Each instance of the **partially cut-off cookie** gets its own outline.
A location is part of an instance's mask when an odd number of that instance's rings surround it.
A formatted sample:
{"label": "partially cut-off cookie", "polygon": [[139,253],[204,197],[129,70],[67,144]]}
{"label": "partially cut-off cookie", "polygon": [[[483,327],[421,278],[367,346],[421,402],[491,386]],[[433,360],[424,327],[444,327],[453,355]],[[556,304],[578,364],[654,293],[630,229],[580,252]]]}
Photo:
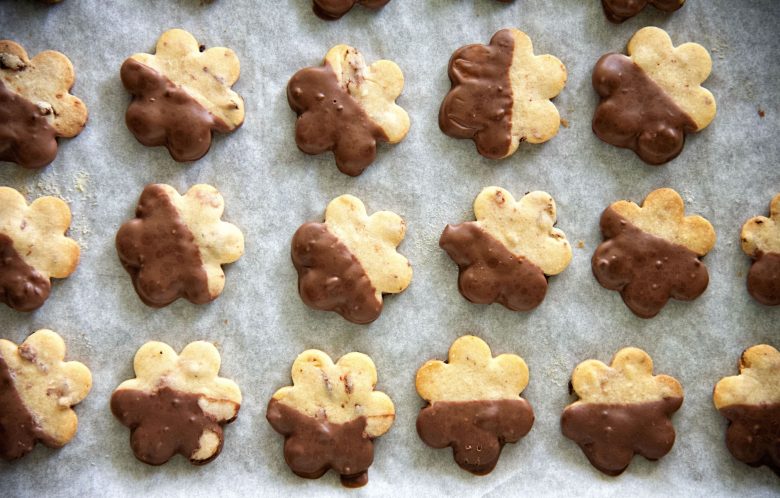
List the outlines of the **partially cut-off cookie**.
{"label": "partially cut-off cookie", "polygon": [[762,216],[753,217],[743,225],[741,233],[741,245],[744,252],[753,259],[747,278],[747,289],[751,296],[760,303],[769,306],[775,306],[780,305],[780,192],[771,201],[769,210],[770,214],[769,218]]}
{"label": "partially cut-off cookie", "polygon": [[391,0],[313,0],[313,11],[319,17],[325,20],[335,20],[339,19],[348,12],[356,5],[360,5],[374,10],[379,9],[386,5]]}
{"label": "partially cut-off cookie", "polygon": [[684,4],[686,0],[602,0],[603,9],[607,18],[614,23],[621,23],[630,18],[638,14],[646,7],[650,5],[662,11],[670,13],[680,9]]}

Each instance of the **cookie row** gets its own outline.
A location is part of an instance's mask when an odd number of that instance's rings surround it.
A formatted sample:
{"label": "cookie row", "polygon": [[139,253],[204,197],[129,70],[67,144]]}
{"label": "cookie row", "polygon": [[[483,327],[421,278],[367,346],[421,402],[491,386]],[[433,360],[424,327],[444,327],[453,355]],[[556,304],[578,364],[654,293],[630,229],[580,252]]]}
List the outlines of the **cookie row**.
{"label": "cookie row", "polygon": [[[632,149],[648,164],[663,164],[682,152],[685,134],[702,130],[713,120],[717,109],[713,94],[700,86],[710,73],[712,64],[708,51],[694,42],[674,47],[668,34],[659,28],[649,27],[639,30],[629,41],[626,55],[610,53],[598,60],[593,72],[593,85],[601,98],[593,119],[593,131],[600,139],[615,146]],[[556,136],[562,120],[552,100],[563,90],[567,77],[566,67],[553,55],[535,55],[529,35],[515,29],[503,29],[495,34],[488,45],[466,45],[455,52],[449,62],[449,75],[452,85],[440,108],[439,123],[442,132],[454,138],[473,139],[480,154],[493,160],[512,156],[521,142],[542,143]],[[126,124],[138,141],[147,146],[166,146],[175,161],[195,161],[209,151],[213,132],[230,133],[242,125],[245,115],[243,99],[230,88],[239,78],[240,64],[235,52],[223,46],[206,50],[191,34],[178,28],[164,32],[158,42],[155,54],[138,53],[123,61],[120,78],[133,97],[126,113]],[[404,87],[404,76],[397,64],[384,59],[369,65],[355,48],[339,44],[328,51],[322,66],[301,69],[288,81],[287,93],[289,105],[297,114],[295,143],[306,154],[333,153],[339,171],[357,177],[375,160],[377,142],[399,143],[411,128],[408,113],[395,102]],[[82,101],[68,93],[75,79],[71,62],[59,52],[45,51],[30,60],[22,46],[8,40],[0,42],[0,159],[31,168],[40,168],[55,160],[58,137],[74,137],[86,124],[87,110]]]}
{"label": "cookie row", "polygon": [[[197,305],[212,301],[222,292],[226,279],[221,265],[237,261],[244,253],[244,236],[236,226],[221,220],[225,201],[212,185],[195,185],[183,196],[167,184],[150,184],[142,192],[134,218],[121,226],[116,237],[116,250],[141,300],[149,306],[163,307],[182,297]],[[556,203],[547,192],[532,191],[518,200],[501,187],[486,187],[473,202],[476,220],[446,226],[438,243],[459,267],[458,287],[463,297],[476,304],[499,303],[513,311],[528,311],[540,305],[546,294],[549,278],[564,271],[572,259],[572,250],[564,232],[556,228],[557,216]],[[708,270],[701,260],[716,244],[713,226],[701,216],[685,216],[683,200],[675,190],[664,188],[650,192],[641,206],[626,200],[614,202],[601,215],[600,226],[604,239],[591,259],[593,274],[603,287],[619,292],[630,310],[644,319],[656,316],[670,298],[687,301],[699,297],[709,285]],[[299,276],[299,292],[303,302],[314,309],[334,311],[353,323],[370,323],[379,317],[383,306],[383,295],[403,292],[413,280],[410,262],[396,250],[404,237],[407,225],[397,214],[383,210],[369,216],[364,205],[356,196],[341,195],[327,205],[324,222],[308,222],[299,227],[291,241],[291,258]],[[79,259],[79,245],[64,235],[70,223],[70,210],[65,202],[55,197],[42,197],[28,205],[24,197],[12,188],[0,188],[0,301],[22,312],[39,308],[49,296],[52,278],[65,278],[75,270]],[[780,192],[770,203],[770,217],[757,216],[744,223],[741,233],[742,250],[754,260],[747,277],[747,291],[760,303],[771,306],[780,304]]]}
{"label": "cookie row", "polygon": [[[373,440],[387,432],[395,420],[395,407],[389,395],[375,390],[378,379],[374,363],[366,354],[351,352],[335,362],[324,352],[312,349],[299,354],[291,369],[292,385],[276,390],[267,406],[266,417],[272,428],[284,436],[284,459],[297,476],[316,479],[331,469],[340,474],[343,485],[356,488],[367,483],[367,471],[373,460]],[[178,354],[164,342],[147,342],[137,352],[134,359],[135,378],[122,382],[112,394],[110,406],[115,417],[131,430],[130,443],[137,460],[160,466],[178,453],[199,466],[217,458],[224,443],[223,426],[237,418],[243,398],[237,383],[219,376],[221,357],[211,342],[191,342]],[[466,335],[452,343],[447,361],[429,360],[416,373],[416,390],[426,402],[415,423],[421,441],[434,448],[451,448],[458,466],[477,475],[488,474],[496,466],[504,443],[515,443],[531,431],[535,418],[531,404],[520,396],[529,382],[529,369],[522,357],[509,353],[494,357],[488,345],[478,337]],[[609,366],[593,358],[578,364],[571,375],[570,390],[579,398],[564,408],[561,418],[561,433],[578,444],[592,465],[605,474],[617,476],[628,467],[635,453],[655,461],[671,451],[676,436],[670,417],[683,405],[683,388],[674,377],[653,374],[653,360],[641,349],[629,347],[619,350]],[[78,421],[72,407],[84,399],[91,388],[91,373],[81,362],[64,362],[65,346],[60,336],[49,330],[38,330],[19,345],[0,339],[0,457],[11,461],[32,450],[37,441],[56,449],[74,438]],[[742,353],[738,375],[721,379],[714,388],[713,404],[728,421],[727,447],[735,458],[752,466],[766,465],[780,476],[780,454],[776,451],[780,433],[780,352],[769,345],[756,345]]]}

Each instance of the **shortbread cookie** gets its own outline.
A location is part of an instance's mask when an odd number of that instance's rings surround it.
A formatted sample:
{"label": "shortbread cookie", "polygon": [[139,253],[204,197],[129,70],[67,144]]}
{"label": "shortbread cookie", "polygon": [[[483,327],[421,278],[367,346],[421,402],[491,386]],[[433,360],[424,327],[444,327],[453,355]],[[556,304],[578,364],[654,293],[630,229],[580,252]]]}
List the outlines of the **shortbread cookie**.
{"label": "shortbread cookie", "polygon": [[291,373],[293,385],[277,390],[268,405],[267,419],[273,428],[285,437],[284,450],[285,460],[295,474],[305,478],[319,478],[330,469],[340,473],[343,486],[360,487],[368,482],[368,467],[373,463],[373,440],[388,431],[395,418],[395,409],[392,401],[385,393],[374,390],[377,380],[377,373],[372,359],[361,353],[353,352],[341,357],[335,365],[328,355],[318,350],[306,350],[295,359]]}
{"label": "shortbread cookie", "polygon": [[171,186],[164,184],[149,184],[144,190],[139,200],[135,218],[123,224],[116,236],[116,246],[120,261],[131,277],[135,288],[142,301],[151,307],[163,307],[182,297],[197,305],[210,302],[220,295],[225,285],[225,276],[221,265],[234,262],[244,253],[244,236],[237,227],[220,219],[224,209],[224,201],[221,194],[212,186],[203,184],[193,186],[183,197]]}
{"label": "shortbread cookie", "polygon": [[21,457],[30,452],[38,441],[51,448],[60,448],[72,439],[77,432],[78,419],[72,407],[81,402],[90,391],[92,382],[90,371],[83,364],[73,361],[64,362],[65,345],[61,337],[51,330],[42,329],[32,334],[19,346],[7,340],[0,339],[0,458],[11,460]]}
{"label": "shortbread cookie", "polygon": [[368,216],[364,204],[357,198],[350,195],[342,195],[331,201],[327,206],[324,223],[308,222],[301,226],[294,235],[291,250],[292,260],[299,276],[299,292],[303,302],[314,309],[337,312],[351,322],[362,324],[369,323],[379,317],[383,306],[383,293],[400,293],[408,287],[412,278],[412,269],[407,259],[395,250],[405,236],[406,224],[397,214],[387,211],[381,211]]}
{"label": "shortbread cookie", "polygon": [[74,240],[64,236],[70,225],[71,215],[68,205],[61,199],[49,196],[38,198],[29,205],[20,193],[10,187],[0,187],[0,301],[19,311],[31,311],[40,307],[49,296],[51,288],[51,278],[66,278],[75,271],[80,259],[80,247]]}
{"label": "shortbread cookie", "polygon": [[52,162],[56,157],[58,146],[57,137],[73,137],[79,134],[87,122],[88,112],[83,102],[69,93],[75,81],[75,72],[70,60],[60,52],[49,50],[40,53],[31,60],[23,47],[10,40],[0,40],[0,161],[11,161],[27,168],[41,168]]}
{"label": "shortbread cookie", "polygon": [[115,417],[131,430],[130,443],[136,458],[149,465],[162,465],[176,454],[184,456],[193,464],[205,464],[216,458],[221,451],[224,439],[222,426],[236,419],[243,397],[236,382],[218,376],[222,358],[212,343],[198,341],[188,344],[178,355],[168,344],[152,341],[143,345],[137,352],[134,359],[135,378],[122,382],[111,396],[111,410]]}
{"label": "shortbread cookie", "polygon": [[592,270],[599,283],[607,289],[619,291],[625,303],[638,317],[651,318],[659,312],[670,298],[687,301],[697,298],[706,290],[709,280],[707,268],[700,259],[713,248],[716,238],[712,225],[701,216],[685,216],[683,200],[676,191],[663,187],[648,194],[641,207],[632,202],[623,200],[611,204],[601,215],[600,228],[605,240],[596,250],[592,258]]}
{"label": "shortbread cookie", "polygon": [[674,12],[683,6],[686,0],[602,0],[603,8],[607,18],[614,23],[621,23],[630,18],[640,13],[646,6],[651,5],[660,10],[666,12]]}
{"label": "shortbread cookie", "polygon": [[739,364],[740,375],[722,378],[715,387],[713,395],[714,404],[721,414],[729,420],[726,439],[728,449],[736,459],[755,467],[766,465],[780,477],[780,351],[768,345],[756,345],[744,351]]}
{"label": "shortbread cookie", "polygon": [[686,133],[698,132],[710,124],[716,115],[716,102],[711,92],[699,85],[710,75],[712,63],[710,56],[705,48],[695,43],[685,43],[675,48],[668,34],[659,28],[647,27],[635,33],[627,47],[628,56],[612,53],[602,56],[594,67],[592,78],[593,86],[601,98],[592,122],[593,132],[603,141],[618,147],[632,149],[645,163],[659,165],[678,157],[683,148]]}
{"label": "shortbread cookie", "polygon": [[519,395],[528,384],[529,374],[528,367],[521,357],[511,354],[503,354],[494,358],[488,345],[476,336],[462,336],[450,346],[448,362],[429,360],[418,371],[416,377],[416,388],[420,396],[428,402],[417,417],[417,430],[420,437],[426,444],[434,448],[452,447],[454,459],[461,468],[478,475],[490,473],[497,463],[504,443],[516,443],[529,432],[534,422],[534,415],[531,405]]}
{"label": "shortbread cookie", "polygon": [[522,141],[536,144],[548,141],[558,133],[560,118],[557,108],[550,100],[561,92],[567,80],[567,72],[560,60],[551,55],[534,55],[532,42],[526,34],[516,29],[502,29],[493,36],[489,45],[474,44],[461,47],[451,56],[448,72],[452,87],[441,105],[439,116],[439,126],[444,133],[455,138],[472,139],[481,155],[493,159],[504,158],[514,153]]}
{"label": "shortbread cookie", "polygon": [[241,126],[244,120],[244,101],[231,87],[239,79],[240,65],[237,55],[229,48],[217,47],[206,50],[189,32],[179,29],[173,29],[163,33],[156,45],[156,54],[136,53],[123,62],[120,73],[123,84],[133,97],[126,113],[126,124],[141,144],[148,146],[166,146],[175,161],[194,161],[204,156],[210,148],[213,132],[229,133]]}
{"label": "shortbread cookie", "polygon": [[410,126],[409,117],[405,110],[395,103],[404,86],[404,77],[399,67],[393,61],[383,60],[367,65],[361,53],[355,48],[345,45],[337,45],[329,50],[322,66],[305,68],[297,72],[288,83],[287,94],[289,105],[297,114],[295,137],[297,146],[305,153],[314,155],[332,151],[339,171],[351,176],[359,175],[375,160],[377,142],[399,143],[407,134]]}
{"label": "shortbread cookie", "polygon": [[317,16],[325,20],[335,20],[339,19],[345,14],[352,9],[352,7],[358,4],[371,9],[380,9],[391,0],[313,0],[313,10]]}
{"label": "shortbread cookie", "polygon": [[479,304],[499,303],[514,311],[526,311],[538,306],[544,298],[547,290],[547,276],[561,273],[568,265],[572,257],[571,247],[562,231],[554,227],[556,220],[556,205],[552,197],[545,192],[537,191],[526,194],[518,201],[506,190],[494,186],[483,189],[474,202],[474,210],[477,221],[447,226],[441,236],[439,244],[459,266],[458,286],[462,295],[470,301]]}
{"label": "shortbread cookie", "polygon": [[592,358],[581,363],[573,371],[570,387],[580,399],[564,408],[561,424],[563,434],[578,444],[592,465],[602,472],[612,476],[619,475],[627,468],[635,454],[639,454],[650,460],[656,460],[667,454],[674,444],[675,432],[670,418],[680,407],[683,401],[683,390],[678,380],[666,375],[653,375],[653,362],[649,355],[640,349],[630,347],[619,350],[609,366]]}
{"label": "shortbread cookie", "polygon": [[759,302],[765,305],[772,306],[780,305],[780,192],[772,200],[770,204],[770,217],[758,216],[750,219],[743,225],[741,233],[741,243],[743,251],[753,259],[747,279],[747,287],[751,296]]}

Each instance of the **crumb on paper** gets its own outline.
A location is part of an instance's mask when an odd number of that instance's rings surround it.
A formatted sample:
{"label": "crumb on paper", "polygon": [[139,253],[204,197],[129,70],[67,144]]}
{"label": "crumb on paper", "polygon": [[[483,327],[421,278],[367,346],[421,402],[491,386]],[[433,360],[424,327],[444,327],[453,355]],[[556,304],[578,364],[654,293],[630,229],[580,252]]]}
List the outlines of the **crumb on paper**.
{"label": "crumb on paper", "polygon": [[561,118],[560,121],[561,126],[562,126],[565,128],[569,128],[569,121],[565,118]]}
{"label": "crumb on paper", "polygon": [[765,112],[760,106],[757,110],[758,115],[760,118],[764,118],[765,116]]}
{"label": "crumb on paper", "polygon": [[585,245],[583,240],[577,240],[576,242],[576,246],[578,249],[582,249],[586,246]]}

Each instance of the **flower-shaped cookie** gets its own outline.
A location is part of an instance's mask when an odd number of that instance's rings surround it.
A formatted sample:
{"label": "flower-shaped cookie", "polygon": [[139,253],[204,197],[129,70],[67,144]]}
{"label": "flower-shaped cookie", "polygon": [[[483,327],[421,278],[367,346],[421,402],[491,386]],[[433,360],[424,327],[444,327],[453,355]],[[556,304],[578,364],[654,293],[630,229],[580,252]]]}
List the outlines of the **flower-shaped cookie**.
{"label": "flower-shaped cookie", "polygon": [[383,392],[373,391],[378,379],[373,361],[365,354],[353,352],[343,356],[334,364],[328,355],[318,350],[306,350],[296,358],[291,371],[293,386],[282,387],[273,396],[267,408],[267,418],[272,427],[285,437],[284,450],[285,460],[295,474],[307,478],[319,478],[331,468],[340,474],[342,484],[349,487],[359,487],[367,483],[367,471],[373,460],[373,439],[388,431],[395,418],[395,410],[391,399]]}
{"label": "flower-shaped cookie", "polygon": [[83,101],[68,93],[75,81],[75,72],[70,60],[60,52],[49,50],[39,53],[31,61],[23,47],[10,40],[0,40],[0,161],[11,161],[27,168],[41,168],[52,162],[56,157],[58,146],[56,137],[73,137],[79,134],[86,124],[88,113]]}
{"label": "flower-shaped cookie", "polygon": [[780,477],[780,351],[768,345],[756,345],[745,350],[741,356],[739,368],[740,375],[722,378],[715,387],[713,395],[714,404],[721,414],[729,420],[726,439],[727,447],[734,457],[747,464],[755,467],[766,465]]}
{"label": "flower-shaped cookie", "polygon": [[531,430],[534,420],[533,411],[529,403],[519,395],[528,384],[529,374],[528,367],[521,357],[511,354],[503,354],[493,358],[490,348],[485,342],[474,336],[462,336],[450,346],[448,362],[429,360],[418,371],[416,377],[416,390],[429,404],[422,409],[417,419],[417,430],[420,437],[426,444],[434,448],[452,447],[455,460],[461,468],[478,475],[483,475],[492,471],[498,460],[504,443],[516,443]]}
{"label": "flower-shaped cookie", "polygon": [[339,19],[357,4],[364,6],[371,9],[380,9],[391,0],[313,0],[313,10],[317,16],[325,20],[335,20]]}
{"label": "flower-shaped cookie", "polygon": [[668,34],[659,28],[647,27],[635,33],[627,47],[628,56],[612,53],[601,56],[593,71],[592,82],[601,99],[596,109],[592,123],[593,132],[603,141],[618,147],[631,149],[647,164],[659,165],[674,159],[683,150],[685,134],[702,130],[712,122],[716,113],[716,103],[712,94],[700,85],[710,75],[712,64],[709,52],[697,43],[685,43],[675,48]]}
{"label": "flower-shaped cookie", "polygon": [[602,0],[603,8],[607,18],[614,23],[621,23],[630,18],[640,13],[647,5],[651,5],[660,10],[666,12],[674,12],[683,6],[686,0]]}
{"label": "flower-shaped cookie", "polygon": [[354,48],[346,45],[337,45],[329,50],[322,66],[305,68],[297,72],[288,83],[287,94],[289,105],[297,114],[295,137],[297,146],[305,153],[314,155],[332,151],[339,171],[351,176],[359,175],[375,160],[377,141],[398,144],[406,135],[410,126],[409,117],[405,110],[395,103],[404,86],[404,77],[399,67],[393,61],[381,60],[367,66],[361,53]]}
{"label": "flower-shaped cookie", "polygon": [[362,324],[373,322],[382,312],[384,293],[399,293],[406,289],[412,279],[412,269],[407,259],[395,250],[405,236],[406,224],[397,214],[387,211],[381,211],[368,216],[364,204],[357,198],[350,195],[342,195],[331,201],[327,206],[324,223],[308,222],[301,226],[294,235],[291,250],[292,260],[299,276],[299,293],[305,304],[317,310],[335,311],[351,322]]}
{"label": "flower-shaped cookie", "polygon": [[131,276],[135,289],[143,302],[152,307],[163,307],[182,297],[196,304],[208,303],[220,295],[225,285],[225,275],[220,265],[235,262],[244,252],[244,236],[237,227],[220,219],[224,209],[224,198],[213,186],[202,184],[193,186],[183,197],[171,186],[163,184],[151,184],[146,186],[139,199],[135,218],[123,224],[116,236],[116,247],[121,263]]}
{"label": "flower-shaped cookie", "polygon": [[42,329],[32,334],[19,346],[7,340],[0,339],[0,458],[10,460],[22,457],[33,449],[36,443],[40,442],[51,448],[60,448],[72,439],[77,431],[78,419],[71,407],[81,402],[90,391],[92,382],[90,371],[83,364],[73,361],[64,362],[65,345],[61,337],[51,330]]}
{"label": "flower-shaped cookie", "polygon": [[200,341],[189,343],[179,355],[165,343],[152,341],[143,345],[137,352],[134,359],[135,378],[122,382],[111,396],[111,410],[115,417],[131,430],[130,443],[136,458],[150,465],[162,465],[177,453],[187,458],[194,464],[205,464],[218,457],[223,445],[223,425],[232,422],[237,416],[242,399],[241,391],[234,381],[218,376],[221,360],[219,353],[211,343]]}
{"label": "flower-shaped cookie", "polygon": [[621,474],[629,465],[634,454],[639,454],[650,460],[656,460],[667,454],[674,444],[675,432],[670,417],[683,403],[683,388],[675,378],[665,375],[653,375],[653,362],[649,355],[640,349],[629,347],[617,352],[610,366],[593,359],[580,363],[573,372],[570,386],[580,399],[564,408],[561,424],[563,434],[577,443],[595,468],[606,474],[614,476]]}
{"label": "flower-shaped cookie", "polygon": [[548,141],[558,133],[560,118],[557,108],[550,100],[558,95],[566,84],[567,72],[560,60],[551,55],[534,55],[532,42],[526,34],[516,29],[502,29],[493,36],[489,45],[474,44],[461,47],[451,56],[448,71],[452,86],[440,107],[439,124],[442,131],[451,137],[474,140],[479,153],[487,158],[499,159],[515,153],[521,141],[536,144]]}
{"label": "flower-shaped cookie", "polygon": [[77,243],[64,235],[70,226],[71,214],[68,205],[59,198],[47,196],[38,198],[29,205],[20,193],[10,187],[0,187],[0,301],[19,311],[31,311],[40,307],[48,297],[51,289],[51,278],[65,278],[74,272],[80,258],[80,249]]}
{"label": "flower-shaped cookie", "polygon": [[527,194],[518,201],[507,191],[499,187],[486,187],[477,197],[474,203],[474,210],[477,221],[447,226],[441,236],[439,244],[460,267],[458,286],[463,296],[471,302],[482,304],[497,302],[512,310],[519,311],[529,310],[539,305],[545,297],[547,286],[547,275],[556,275],[567,267],[572,257],[571,247],[562,231],[554,227],[556,220],[556,206],[552,197],[545,192],[537,191]]}
{"label": "flower-shaped cookie", "polygon": [[747,287],[750,295],[759,302],[765,305],[772,306],[780,305],[780,192],[772,200],[770,204],[770,217],[758,216],[750,219],[743,225],[741,233],[741,245],[743,250],[753,261],[747,279]]}
{"label": "flower-shaped cookie", "polygon": [[157,44],[155,54],[138,53],[125,60],[120,73],[123,84],[133,97],[126,113],[126,124],[141,144],[148,146],[166,146],[174,160],[182,162],[200,159],[209,151],[213,131],[228,133],[241,126],[244,120],[244,101],[231,87],[241,74],[239,60],[231,49],[220,47],[206,49],[189,33],[180,29],[172,29],[162,34]]}
{"label": "flower-shaped cookie", "polygon": [[601,215],[600,226],[605,241],[599,245],[592,258],[592,270],[599,283],[607,289],[619,291],[625,303],[638,317],[651,318],[661,310],[670,298],[686,301],[693,300],[702,294],[708,286],[709,279],[707,269],[700,259],[710,251],[715,244],[716,236],[712,225],[700,216],[684,216],[684,202],[675,190],[663,188],[651,192],[644,201],[642,207],[632,202],[623,200],[611,204]]}

